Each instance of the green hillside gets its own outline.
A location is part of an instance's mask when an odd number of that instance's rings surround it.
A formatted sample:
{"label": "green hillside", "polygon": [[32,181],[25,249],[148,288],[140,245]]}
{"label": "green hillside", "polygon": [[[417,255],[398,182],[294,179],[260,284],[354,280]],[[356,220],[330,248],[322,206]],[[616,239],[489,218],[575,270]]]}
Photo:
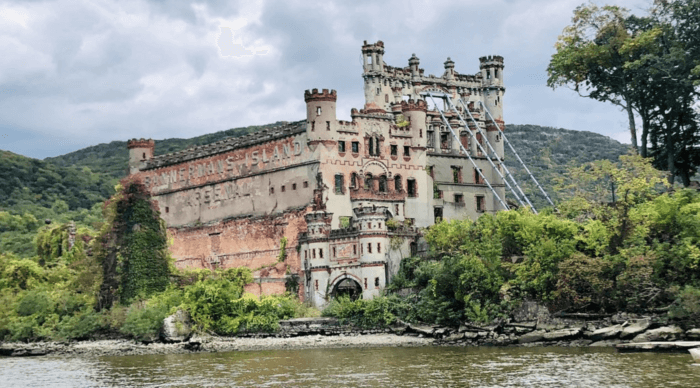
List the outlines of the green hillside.
{"label": "green hillside", "polygon": [[[561,194],[555,191],[555,178],[562,175],[569,166],[577,166],[591,161],[604,159],[617,161],[619,156],[627,153],[630,149],[629,145],[622,144],[606,136],[586,131],[578,131],[531,125],[507,125],[505,133],[521,158],[555,203],[562,199]],[[506,165],[513,174],[527,196],[538,209],[549,206],[547,201],[522,167],[508,147],[504,144]],[[511,195],[510,199],[515,202]]]}
{"label": "green hillside", "polygon": [[[125,140],[99,144],[66,154],[44,159],[59,166],[71,166],[88,167],[95,172],[107,174],[115,178],[122,178],[128,174],[128,152]],[[242,136],[266,128],[283,125],[287,122],[276,122],[276,123],[259,126],[252,126],[230,129],[187,139],[174,138],[161,140],[156,140],[155,155],[161,155],[215,142],[226,138]]]}

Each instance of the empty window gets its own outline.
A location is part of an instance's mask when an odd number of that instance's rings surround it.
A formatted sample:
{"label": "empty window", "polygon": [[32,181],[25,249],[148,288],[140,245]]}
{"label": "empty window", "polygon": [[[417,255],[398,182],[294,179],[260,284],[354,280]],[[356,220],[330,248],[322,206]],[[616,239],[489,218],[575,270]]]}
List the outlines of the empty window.
{"label": "empty window", "polygon": [[499,142],[500,142],[501,138],[501,134],[499,132],[496,136],[496,140],[494,141]]}
{"label": "empty window", "polygon": [[330,131],[331,130],[330,125],[330,121],[326,121],[326,127],[327,131]]}
{"label": "empty window", "polygon": [[364,278],[364,288],[367,289],[368,287],[367,282],[367,278]]}
{"label": "empty window", "polygon": [[146,159],[146,154],[144,153],[143,152],[142,159]]}
{"label": "empty window", "polygon": [[379,277],[375,277],[375,287],[379,287],[380,282]]}
{"label": "empty window", "polygon": [[373,185],[372,181],[373,177],[372,175],[368,173],[365,177],[364,185],[364,189],[367,190],[371,190],[373,189]]}
{"label": "empty window", "polygon": [[269,192],[271,193],[269,194],[274,194],[274,187],[270,187]]}
{"label": "empty window", "polygon": [[369,55],[367,57],[367,62],[368,64],[372,64],[372,57],[373,56]]}
{"label": "empty window", "polygon": [[372,245],[371,243],[367,243],[367,249],[369,254],[373,253],[372,252]]}
{"label": "empty window", "polygon": [[440,134],[440,138],[441,148],[444,149],[450,149],[451,147],[451,143],[449,134],[446,132],[441,132]]}
{"label": "empty window", "polygon": [[457,204],[464,204],[464,198],[463,194],[455,194],[454,197],[454,202]]}
{"label": "empty window", "polygon": [[385,96],[385,102],[388,103],[389,101],[389,97],[387,93]]}
{"label": "empty window", "polygon": [[315,289],[317,292],[319,288],[319,284],[318,280],[315,280]]}
{"label": "empty window", "polygon": [[377,253],[381,253],[381,243],[378,242],[377,245]]}
{"label": "empty window", "polygon": [[338,141],[338,150],[341,154],[342,153],[346,152],[345,141]]}
{"label": "empty window", "polygon": [[351,174],[350,187],[356,189],[358,186],[358,177],[357,173],[354,172]]}
{"label": "empty window", "polygon": [[319,248],[319,258],[323,258],[323,249],[321,248]]}
{"label": "empty window", "polygon": [[373,156],[374,154],[374,138],[372,137],[371,136],[368,140],[368,151],[370,156]]}
{"label": "empty window", "polygon": [[483,139],[481,132],[477,132],[476,135],[476,139],[478,144],[477,149],[477,151],[478,155],[482,155],[482,149],[484,144]]}
{"label": "empty window", "polygon": [[344,192],[344,178],[343,174],[336,174],[335,177],[335,194],[343,194]]}
{"label": "empty window", "polygon": [[166,206],[165,209],[165,213],[169,213],[169,207]]}
{"label": "empty window", "polygon": [[398,216],[399,212],[399,204],[395,204],[394,206],[395,210],[395,215]]}
{"label": "empty window", "polygon": [[333,251],[333,256],[334,258],[337,257],[336,247],[333,247],[332,253]]}
{"label": "empty window", "polygon": [[321,114],[321,110],[322,111],[320,106],[317,106],[316,110],[316,114],[319,115]]}
{"label": "empty window", "polygon": [[355,245],[353,245],[353,255],[356,255],[357,253],[357,248],[356,250],[357,246]]}
{"label": "empty window", "polygon": [[315,129],[315,122],[312,121],[311,124],[311,131],[314,131]]}
{"label": "empty window", "polygon": [[434,131],[432,130],[428,130],[427,133],[427,146],[431,148],[434,148],[435,146],[435,138]]}
{"label": "empty window", "polygon": [[303,184],[303,188],[308,188],[308,181],[304,181]]}
{"label": "empty window", "polygon": [[391,145],[390,147],[391,155],[393,156],[397,156],[398,152],[398,146],[396,145]]}
{"label": "empty window", "polygon": [[407,179],[407,193],[409,197],[416,197],[416,189],[417,189],[416,185],[416,181],[413,179]]}
{"label": "empty window", "polygon": [[308,250],[304,250],[304,258],[307,259],[308,259]]}
{"label": "empty window", "polygon": [[453,183],[462,183],[462,168],[458,166],[452,166]]}
{"label": "empty window", "polygon": [[315,260],[316,256],[316,249],[312,249],[312,258],[314,258]]}
{"label": "empty window", "polygon": [[460,134],[460,142],[463,147],[468,151],[470,151],[470,136],[468,132],[466,131],[462,131]]}
{"label": "empty window", "polygon": [[403,149],[404,153],[402,154],[406,157],[410,156],[410,146],[404,146]]}
{"label": "empty window", "polygon": [[285,192],[285,185],[282,185],[281,188],[281,192]]}
{"label": "empty window", "polygon": [[402,179],[400,175],[398,175],[394,177],[394,187],[395,191],[400,192],[402,189]]}
{"label": "empty window", "polygon": [[376,94],[379,95],[381,94],[381,88],[377,87],[379,88],[376,88]]}
{"label": "empty window", "polygon": [[298,184],[294,183],[292,185],[292,190],[296,190],[297,189],[297,185]]}
{"label": "empty window", "polygon": [[387,177],[384,175],[383,175],[379,177],[379,191],[382,192],[386,192],[387,190]]}
{"label": "empty window", "polygon": [[477,212],[484,212],[485,210],[485,200],[484,196],[476,196],[476,208]]}
{"label": "empty window", "polygon": [[480,169],[474,168],[474,183],[479,184],[484,184],[484,180],[481,173],[482,170]]}
{"label": "empty window", "polygon": [[437,223],[441,222],[443,217],[443,211],[442,207],[435,207],[434,210],[434,222]]}

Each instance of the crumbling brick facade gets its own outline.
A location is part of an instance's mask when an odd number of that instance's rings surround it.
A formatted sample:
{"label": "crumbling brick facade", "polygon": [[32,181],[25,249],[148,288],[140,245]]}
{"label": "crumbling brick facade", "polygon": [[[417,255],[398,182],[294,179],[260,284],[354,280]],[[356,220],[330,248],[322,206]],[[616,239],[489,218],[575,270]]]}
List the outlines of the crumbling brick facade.
{"label": "crumbling brick facade", "polygon": [[[129,140],[131,174],[144,182],[157,202],[174,242],[170,249],[178,267],[224,268],[246,266],[254,270],[255,282],[246,289],[257,294],[282,293],[291,282],[299,285],[299,296],[322,308],[335,294],[346,293],[367,298],[377,295],[397,271],[401,258],[416,254],[422,245],[418,228],[430,226],[440,218],[475,218],[484,212],[495,212],[500,205],[447,130],[438,113],[421,96],[426,90],[462,98],[494,147],[497,161],[504,157],[498,129],[488,123],[476,100],[483,102],[503,129],[502,111],[503,81],[503,57],[481,57],[480,73],[465,76],[454,71],[454,63],[448,58],[443,76],[424,75],[414,54],[405,68],[390,67],[383,62],[384,44],[380,41],[362,46],[365,107],[351,110],[352,122],[336,120],[336,91],[314,89],[303,94],[307,107],[306,120],[163,156],[153,157],[153,140]],[[500,197],[504,198],[505,185],[466,133],[476,127],[460,125],[455,115],[446,114],[448,121]],[[288,239],[284,256],[279,254],[282,238]]]}

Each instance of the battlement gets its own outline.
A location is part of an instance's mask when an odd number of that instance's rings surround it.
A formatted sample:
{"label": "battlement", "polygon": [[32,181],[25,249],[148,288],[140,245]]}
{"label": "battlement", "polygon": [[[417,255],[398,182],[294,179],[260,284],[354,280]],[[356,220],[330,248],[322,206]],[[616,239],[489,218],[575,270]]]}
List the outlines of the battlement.
{"label": "battlement", "polygon": [[363,207],[361,206],[353,208],[353,211],[356,217],[357,218],[369,216],[378,216],[382,217],[386,216],[388,211],[388,207],[384,206],[377,206]]}
{"label": "battlement", "polygon": [[155,141],[152,139],[146,139],[142,138],[140,139],[134,139],[136,138],[127,141],[127,148],[129,149],[140,148],[154,148],[155,146]]}
{"label": "battlement", "polygon": [[368,44],[366,40],[363,42],[362,51],[364,53],[375,52],[379,52],[383,53],[384,51],[384,45],[383,41],[380,40],[373,44],[372,43]]}
{"label": "battlement", "polygon": [[305,91],[304,96],[305,102],[316,101],[333,101],[333,102],[337,101],[337,93],[335,89],[330,91],[327,89],[323,89],[319,94],[318,89],[315,88],[310,91],[308,90]]}
{"label": "battlement", "polygon": [[401,110],[402,112],[413,111],[420,111],[427,112],[427,104],[424,100],[420,99],[419,99],[415,101],[412,99],[407,100],[409,101],[401,101]]}
{"label": "battlement", "polygon": [[504,60],[505,59],[501,56],[497,55],[492,55],[494,56],[484,56],[479,58],[481,68],[482,67],[488,65],[499,65],[503,66]]}

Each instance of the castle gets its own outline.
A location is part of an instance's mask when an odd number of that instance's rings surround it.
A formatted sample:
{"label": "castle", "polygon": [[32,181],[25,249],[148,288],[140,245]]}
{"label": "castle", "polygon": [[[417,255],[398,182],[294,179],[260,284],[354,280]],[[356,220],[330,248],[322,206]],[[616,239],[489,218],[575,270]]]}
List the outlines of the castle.
{"label": "castle", "polygon": [[[255,282],[245,287],[250,293],[269,294],[292,290],[317,307],[324,307],[333,296],[342,293],[370,298],[378,294],[398,271],[400,260],[425,250],[420,230],[442,219],[477,218],[481,213],[501,210],[500,205],[482,177],[486,178],[500,198],[505,198],[505,184],[474,142],[485,141],[475,127],[480,126],[495,150],[496,169],[503,160],[503,143],[497,126],[503,127],[503,57],[497,56],[481,57],[479,73],[467,75],[456,72],[454,61],[447,59],[443,76],[425,75],[415,54],[410,57],[407,67],[391,67],[383,62],[384,46],[382,41],[362,45],[365,104],[362,110],[351,109],[352,122],[336,120],[336,90],[306,90],[307,119],[163,156],[154,156],[154,141],[141,139],[128,141],[130,176],[143,182],[158,205],[173,242],[170,249],[178,267],[223,268],[246,266],[254,270]],[[464,125],[454,112],[445,111],[445,117],[482,173],[480,174],[462,151],[439,114],[423,97],[426,92],[444,93],[464,101],[477,124]],[[480,102],[485,105],[496,121],[487,120]]]}

